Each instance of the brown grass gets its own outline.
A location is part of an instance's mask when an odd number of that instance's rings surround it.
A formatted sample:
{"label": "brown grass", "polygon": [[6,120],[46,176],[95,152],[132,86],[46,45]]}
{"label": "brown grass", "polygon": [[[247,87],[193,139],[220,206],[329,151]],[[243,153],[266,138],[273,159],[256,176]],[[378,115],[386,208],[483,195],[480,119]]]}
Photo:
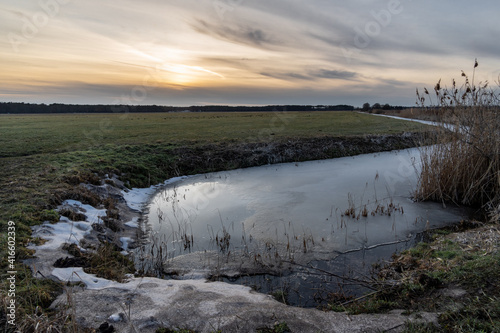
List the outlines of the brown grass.
{"label": "brown grass", "polygon": [[437,83],[434,89],[436,101],[432,101],[431,93],[425,88],[422,95],[417,90],[417,97],[423,107],[429,99],[432,106],[428,110],[433,110],[442,123],[438,128],[434,140],[435,145],[422,148],[421,162],[422,168],[416,193],[417,199],[451,202],[461,205],[480,207],[488,211],[498,219],[498,209],[500,202],[500,94],[497,89],[490,88],[488,82],[475,85],[474,78],[477,61],[474,66],[474,72],[472,81],[463,71],[464,84],[459,87],[454,79],[451,88],[441,88],[441,82]]}

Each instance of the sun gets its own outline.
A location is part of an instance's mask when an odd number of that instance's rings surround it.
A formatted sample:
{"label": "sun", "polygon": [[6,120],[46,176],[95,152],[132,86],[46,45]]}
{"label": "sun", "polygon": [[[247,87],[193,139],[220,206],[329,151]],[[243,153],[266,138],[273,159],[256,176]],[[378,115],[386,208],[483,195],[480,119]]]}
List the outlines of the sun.
{"label": "sun", "polygon": [[158,67],[163,73],[165,80],[171,83],[180,84],[187,84],[217,78],[224,79],[224,76],[220,74],[200,66],[193,66],[181,64],[168,63],[162,65]]}
{"label": "sun", "polygon": [[[225,76],[215,71],[199,65],[197,60],[182,50],[167,48],[169,49],[156,49],[150,52],[130,47],[127,53],[136,58],[132,61],[128,60],[122,63],[132,64],[136,64],[135,66],[152,68],[165,84],[177,86],[183,86],[203,84],[209,83],[213,84],[215,80],[224,80]],[[137,65],[139,62],[142,65]]]}

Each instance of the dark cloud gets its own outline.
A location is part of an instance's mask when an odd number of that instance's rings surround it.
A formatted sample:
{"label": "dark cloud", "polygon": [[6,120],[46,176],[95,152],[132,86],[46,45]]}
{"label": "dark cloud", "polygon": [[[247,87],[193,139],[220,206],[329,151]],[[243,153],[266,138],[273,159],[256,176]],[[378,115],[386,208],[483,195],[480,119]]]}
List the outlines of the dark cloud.
{"label": "dark cloud", "polygon": [[309,32],[308,35],[309,36],[314,39],[318,40],[330,46],[338,47],[343,41],[343,40],[335,36],[337,38],[333,38],[332,35],[327,36],[320,34],[322,33]]}
{"label": "dark cloud", "polygon": [[252,30],[254,29],[247,29],[249,30],[243,32],[243,37],[247,37],[244,39],[250,40],[253,44],[260,45],[264,43],[270,42],[266,35],[262,30],[258,29]]}
{"label": "dark cloud", "polygon": [[334,70],[321,69],[313,72],[310,74],[318,78],[333,79],[350,80],[354,79],[358,77],[358,74],[354,72]]}
{"label": "dark cloud", "polygon": [[297,73],[287,72],[289,73],[269,72],[261,72],[260,74],[264,76],[270,77],[282,80],[312,80],[313,78],[307,75],[305,75]]}
{"label": "dark cloud", "polygon": [[399,86],[406,86],[412,83],[404,81],[393,79],[379,79],[378,81],[385,85],[390,86],[396,87]]}
{"label": "dark cloud", "polygon": [[192,24],[192,28],[196,31],[203,34],[209,35],[215,38],[235,43],[247,45],[262,48],[267,48],[279,44],[277,40],[273,39],[268,33],[259,28],[255,28],[248,26],[239,25],[235,26],[230,26],[218,24],[213,24],[203,20],[198,19]]}
{"label": "dark cloud", "polygon": [[[326,105],[345,104],[360,106],[366,102],[372,103],[376,101],[398,105],[413,105],[415,100],[414,94],[414,88],[408,90],[406,86],[395,85],[390,87],[390,93],[387,93],[387,86],[381,85],[375,89],[371,86],[362,83],[355,89],[351,86],[326,89],[283,88],[270,86],[249,89],[245,87],[231,86],[215,88],[211,87],[186,87],[179,89],[167,87],[146,88],[146,94],[137,94],[140,86],[132,85],[91,84],[73,81],[41,88],[37,85],[27,86],[20,90],[13,89],[1,91],[6,95],[0,95],[0,101],[21,101],[41,103],[111,104],[134,105],[174,105],[183,106],[213,104],[261,105],[296,104]],[[288,73],[283,76],[295,77],[294,73]],[[136,98],[131,97],[135,91]]]}
{"label": "dark cloud", "polygon": [[322,79],[345,80],[353,80],[359,77],[358,73],[354,72],[338,70],[319,69],[317,70],[309,70],[304,73],[286,72],[272,71],[268,71],[262,72],[259,74],[266,76],[283,80],[311,80]]}

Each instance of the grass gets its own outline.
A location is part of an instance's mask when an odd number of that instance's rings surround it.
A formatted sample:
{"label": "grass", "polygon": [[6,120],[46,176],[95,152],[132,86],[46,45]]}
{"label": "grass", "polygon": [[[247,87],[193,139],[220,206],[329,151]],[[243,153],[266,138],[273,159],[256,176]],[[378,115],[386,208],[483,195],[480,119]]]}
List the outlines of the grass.
{"label": "grass", "polygon": [[352,112],[261,112],[259,113],[189,113],[145,114],[91,114],[33,115],[0,115],[0,157],[12,157],[65,152],[87,151],[105,147],[154,145],[174,146],[226,142],[251,142],[268,141],[274,139],[299,137],[306,138],[321,136],[351,136],[371,134],[390,134],[421,129],[421,125],[408,123],[390,119],[376,118]]}
{"label": "grass", "polygon": [[[27,301],[19,311],[28,316],[49,304],[60,291],[60,285],[49,283],[41,283],[31,277],[21,262],[34,253],[25,246],[34,241],[31,237],[31,227],[45,221],[54,222],[59,221],[59,213],[54,210],[63,200],[74,199],[95,206],[104,204],[96,195],[77,185],[81,183],[99,184],[105,174],[116,174],[130,187],[146,187],[174,176],[293,160],[325,158],[357,153],[357,150],[337,152],[331,149],[325,153],[323,144],[333,137],[361,138],[369,134],[386,134],[408,132],[424,129],[422,125],[349,112],[275,112],[271,113],[209,113],[125,114],[0,115],[0,230],[3,236],[7,231],[7,221],[16,222],[16,270],[25,272],[20,282],[31,287],[27,289],[19,288],[17,297]],[[281,156],[282,146],[291,151],[303,140],[316,147],[319,153],[306,156],[297,155]],[[128,271],[128,262],[121,263],[124,272],[106,271],[108,266],[95,261],[91,268],[93,272],[106,276],[121,276]],[[7,262],[5,239],[0,238],[1,271],[6,272]],[[98,249],[111,261],[117,261],[109,249],[105,247]],[[270,146],[278,156],[271,159],[265,155]],[[1,289],[1,297],[5,299],[5,288]],[[0,280],[5,281],[6,275],[2,274]]]}
{"label": "grass", "polygon": [[86,273],[95,274],[99,277],[120,282],[126,281],[126,274],[133,274],[135,271],[134,263],[128,258],[120,253],[121,249],[115,245],[110,243],[101,243],[100,247],[93,253],[84,255],[84,257],[88,262],[88,268],[84,269]]}
{"label": "grass", "polygon": [[[380,313],[395,309],[404,309],[409,313],[419,311],[440,312],[438,320],[440,326],[416,324],[408,324],[404,332],[497,332],[500,328],[500,287],[497,280],[500,275],[500,253],[498,249],[499,237],[488,239],[489,232],[499,233],[498,227],[493,224],[465,232],[476,236],[468,236],[468,242],[463,242],[464,236],[440,232],[434,233],[429,243],[422,243],[393,257],[393,262],[378,271],[380,285],[377,291],[362,301],[350,303],[342,307],[339,303],[331,303],[330,308],[337,311],[346,311],[351,314],[364,313]],[[452,297],[446,290],[460,290],[462,294]]]}

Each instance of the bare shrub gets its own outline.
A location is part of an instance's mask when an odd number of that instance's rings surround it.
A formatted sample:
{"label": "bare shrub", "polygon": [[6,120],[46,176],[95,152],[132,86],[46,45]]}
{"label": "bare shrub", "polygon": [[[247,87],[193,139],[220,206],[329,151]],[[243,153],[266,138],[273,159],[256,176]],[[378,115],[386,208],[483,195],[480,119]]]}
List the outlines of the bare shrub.
{"label": "bare shrub", "polygon": [[433,146],[422,147],[421,162],[422,168],[419,179],[419,184],[415,194],[416,198],[422,200],[434,200],[484,208],[493,215],[500,203],[500,109],[499,105],[500,95],[498,88],[499,82],[496,82],[496,88],[490,88],[489,82],[474,83],[475,70],[478,66],[477,60],[474,65],[472,80],[462,70],[463,85],[458,86],[454,79],[450,88],[442,87],[440,80],[434,88],[436,101],[425,87],[422,94],[417,90],[418,103],[429,110],[433,110],[442,124],[437,127]]}

